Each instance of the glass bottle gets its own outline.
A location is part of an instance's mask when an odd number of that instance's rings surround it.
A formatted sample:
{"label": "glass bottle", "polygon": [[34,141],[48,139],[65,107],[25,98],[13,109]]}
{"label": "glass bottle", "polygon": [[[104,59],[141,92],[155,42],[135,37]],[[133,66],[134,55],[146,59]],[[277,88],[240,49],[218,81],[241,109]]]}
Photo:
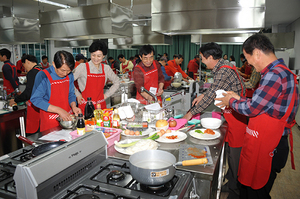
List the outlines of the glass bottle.
{"label": "glass bottle", "polygon": [[83,114],[81,113],[78,114],[77,129],[77,134],[80,135],[84,135],[85,133],[85,122],[83,118]]}
{"label": "glass bottle", "polygon": [[103,126],[102,121],[103,123],[103,110],[101,108],[101,104],[97,104],[96,107],[98,108],[94,110],[94,116],[96,120],[96,125],[99,126]]}
{"label": "glass bottle", "polygon": [[114,109],[113,122],[112,127],[115,128],[120,128],[120,118],[119,114],[118,109]]}
{"label": "glass bottle", "polygon": [[84,118],[85,120],[92,119],[94,116],[94,112],[95,108],[92,102],[91,97],[88,97],[87,100],[88,100],[86,105],[85,107],[84,114]]}

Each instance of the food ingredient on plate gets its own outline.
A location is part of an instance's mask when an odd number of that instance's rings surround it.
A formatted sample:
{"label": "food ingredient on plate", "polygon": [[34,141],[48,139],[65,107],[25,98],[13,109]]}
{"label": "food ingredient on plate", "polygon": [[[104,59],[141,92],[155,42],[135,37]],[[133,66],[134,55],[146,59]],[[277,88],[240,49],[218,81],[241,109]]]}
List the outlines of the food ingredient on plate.
{"label": "food ingredient on plate", "polygon": [[205,150],[194,147],[191,147],[187,148],[188,155],[194,158],[205,158],[206,156],[207,151],[205,151]]}
{"label": "food ingredient on plate", "polygon": [[215,135],[215,132],[214,131],[210,129],[207,129],[203,132],[206,134]]}
{"label": "food ingredient on plate", "polygon": [[166,136],[167,139],[172,139],[173,140],[178,138],[178,136],[176,135],[172,135],[170,136]]}
{"label": "food ingredient on plate", "polygon": [[[120,144],[119,142],[115,141],[115,145],[122,148],[127,147],[129,147],[135,145],[138,141],[133,142],[125,144]],[[149,138],[144,138],[141,140],[152,139],[150,140],[155,140],[159,138],[160,136],[156,133],[154,133],[154,134],[148,137]]]}
{"label": "food ingredient on plate", "polygon": [[177,123],[176,120],[170,120],[169,123],[169,127],[176,127]]}
{"label": "food ingredient on plate", "polygon": [[203,134],[205,133],[200,130],[195,130],[195,132],[202,134]]}
{"label": "food ingredient on plate", "polygon": [[168,130],[167,128],[166,133],[171,133],[173,131],[169,129]]}
{"label": "food ingredient on plate", "polygon": [[144,139],[137,141],[137,143],[136,144],[125,149],[125,152],[129,154],[133,154],[140,151],[147,150],[154,150],[158,148],[158,143],[150,139],[148,139],[142,140]]}
{"label": "food ingredient on plate", "polygon": [[133,131],[128,129],[127,128],[124,132],[125,135],[129,135],[136,136],[142,135],[142,132],[140,131]]}
{"label": "food ingredient on plate", "polygon": [[128,122],[127,126],[126,128],[130,130],[137,131],[143,131],[148,129],[148,122],[144,121],[142,122]]}
{"label": "food ingredient on plate", "polygon": [[165,120],[158,120],[156,123],[156,127],[164,127],[168,125],[168,122]]}

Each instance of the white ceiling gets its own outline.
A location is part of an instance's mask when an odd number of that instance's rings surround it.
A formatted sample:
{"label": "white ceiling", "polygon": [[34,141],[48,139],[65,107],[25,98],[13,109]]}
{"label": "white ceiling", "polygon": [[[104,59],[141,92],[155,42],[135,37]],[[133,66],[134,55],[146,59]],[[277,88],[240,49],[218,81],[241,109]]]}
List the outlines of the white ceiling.
{"label": "white ceiling", "polygon": [[[293,22],[297,19],[300,18],[300,14],[299,10],[300,6],[300,0],[266,0],[265,28],[270,28],[274,25],[281,25],[283,26],[288,25]],[[52,6],[47,4],[41,3],[35,0],[0,0],[0,6],[13,7],[12,11],[14,15],[20,17],[38,19],[38,11],[49,11],[58,9],[62,9],[60,7]],[[135,17],[151,17],[151,0],[133,0],[133,10]],[[77,0],[52,0],[52,1],[68,5],[72,7],[76,7],[78,5]],[[113,0],[114,3],[127,7],[130,7],[131,0]],[[109,0],[85,0],[88,2],[100,2],[107,1]]]}

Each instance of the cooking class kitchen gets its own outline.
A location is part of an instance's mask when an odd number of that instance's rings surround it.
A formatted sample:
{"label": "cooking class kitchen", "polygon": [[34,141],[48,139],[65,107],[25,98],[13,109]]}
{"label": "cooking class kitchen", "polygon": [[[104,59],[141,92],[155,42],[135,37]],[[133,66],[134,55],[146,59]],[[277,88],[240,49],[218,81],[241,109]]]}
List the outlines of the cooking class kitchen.
{"label": "cooking class kitchen", "polygon": [[299,149],[300,121],[298,84],[300,72],[300,0],[242,0],[238,1],[226,0],[53,0],[1,0],[0,5],[0,198],[11,199],[36,199],[40,198],[65,199],[204,199],[299,198]]}

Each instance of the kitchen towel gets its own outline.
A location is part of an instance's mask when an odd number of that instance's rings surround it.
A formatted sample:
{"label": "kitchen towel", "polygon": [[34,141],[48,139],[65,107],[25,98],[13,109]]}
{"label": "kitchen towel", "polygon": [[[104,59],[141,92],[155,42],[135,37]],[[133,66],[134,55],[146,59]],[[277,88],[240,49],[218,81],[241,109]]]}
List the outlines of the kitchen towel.
{"label": "kitchen towel", "polygon": [[[224,93],[228,93],[226,91],[222,90],[218,90],[214,92],[216,92],[216,98],[220,98],[224,97],[223,94]],[[220,108],[221,107],[216,105],[217,104],[221,102],[222,101],[217,100],[216,99],[214,103],[215,105]],[[226,108],[224,107],[220,109],[224,110]]]}
{"label": "kitchen towel", "polygon": [[175,127],[169,127],[169,129],[173,130],[177,130],[184,126],[187,122],[187,120],[185,119],[175,119],[172,117],[167,121],[174,120],[178,123],[177,124]]}

